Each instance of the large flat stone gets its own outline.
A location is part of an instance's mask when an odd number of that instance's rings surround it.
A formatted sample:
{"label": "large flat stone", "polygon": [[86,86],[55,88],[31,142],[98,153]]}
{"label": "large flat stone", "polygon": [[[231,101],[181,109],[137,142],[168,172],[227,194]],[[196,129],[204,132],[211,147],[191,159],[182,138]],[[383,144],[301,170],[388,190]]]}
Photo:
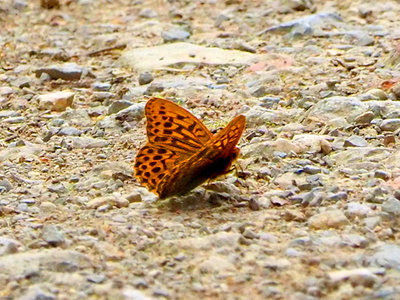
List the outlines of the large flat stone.
{"label": "large flat stone", "polygon": [[185,64],[227,65],[225,64],[238,65],[248,65],[260,59],[262,55],[236,50],[227,50],[218,48],[206,47],[184,42],[178,43],[167,44],[151,47],[138,48],[126,51],[121,56],[120,61],[122,65],[130,67],[138,72],[149,71],[162,68]]}

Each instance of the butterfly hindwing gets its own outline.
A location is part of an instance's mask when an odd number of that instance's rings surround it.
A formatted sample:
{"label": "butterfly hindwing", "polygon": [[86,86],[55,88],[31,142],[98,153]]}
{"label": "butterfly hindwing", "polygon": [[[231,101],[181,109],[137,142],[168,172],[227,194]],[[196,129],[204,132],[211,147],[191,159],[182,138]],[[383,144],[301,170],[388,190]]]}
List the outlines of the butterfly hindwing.
{"label": "butterfly hindwing", "polygon": [[168,170],[172,169],[176,163],[180,160],[180,156],[173,151],[168,149],[162,148],[156,148],[149,144],[147,144],[140,149],[136,157],[134,168],[136,177],[139,179],[140,183],[148,187],[149,190],[155,190],[159,183],[163,178],[167,174]]}
{"label": "butterfly hindwing", "polygon": [[187,156],[193,154],[213,137],[212,133],[204,126],[204,124],[188,111],[171,101],[165,99],[153,97],[146,103],[145,111],[147,122],[147,134],[149,143],[155,145],[159,145],[183,154]]}

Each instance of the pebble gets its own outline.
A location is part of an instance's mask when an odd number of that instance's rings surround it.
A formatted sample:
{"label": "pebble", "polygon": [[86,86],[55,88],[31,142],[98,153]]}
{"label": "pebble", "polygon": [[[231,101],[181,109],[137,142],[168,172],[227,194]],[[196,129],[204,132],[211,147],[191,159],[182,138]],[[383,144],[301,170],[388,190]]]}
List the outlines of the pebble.
{"label": "pebble", "polygon": [[63,136],[80,136],[82,133],[82,131],[74,127],[62,127],[57,133],[58,135]]}
{"label": "pebble", "polygon": [[352,136],[350,137],[344,141],[344,147],[367,147],[368,145],[368,143],[363,137],[359,136]]}
{"label": "pebble", "polygon": [[62,231],[61,232],[57,226],[49,224],[50,225],[44,225],[42,229],[41,235],[44,241],[48,243],[50,246],[57,247],[64,245],[66,241],[65,240],[64,234]]}
{"label": "pebble", "polygon": [[55,295],[49,292],[45,291],[38,286],[34,285],[29,287],[26,293],[19,298],[21,300],[55,300],[57,299]]}
{"label": "pebble", "polygon": [[352,202],[351,202],[347,204],[347,208],[346,210],[347,214],[351,216],[364,217],[368,215],[373,212],[372,211],[371,208],[367,205],[362,203]]}
{"label": "pebble", "polygon": [[381,217],[379,216],[374,216],[372,217],[368,217],[364,219],[364,223],[367,228],[371,230],[372,230],[381,223]]}
{"label": "pebble", "polygon": [[183,41],[189,38],[190,37],[190,33],[185,30],[181,28],[172,28],[170,29],[161,33],[162,37],[163,38],[165,43],[179,41]]}
{"label": "pebble", "polygon": [[393,119],[389,119],[383,120],[381,124],[380,125],[381,130],[386,131],[393,132],[400,128],[400,118],[397,118]]}
{"label": "pebble", "polygon": [[349,282],[356,285],[363,285],[368,287],[372,287],[378,280],[378,277],[373,273],[376,272],[380,273],[382,269],[374,270],[376,269],[361,268],[356,269],[351,269],[335,271],[328,272],[328,277],[331,282],[336,283],[343,281]]}
{"label": "pebble", "polygon": [[109,91],[111,87],[111,84],[108,82],[101,82],[97,81],[92,84],[92,89],[96,91]]}
{"label": "pebble", "polygon": [[62,111],[66,110],[67,107],[71,107],[72,106],[75,94],[73,92],[65,91],[61,91],[59,92],[54,92],[46,94],[40,95],[38,96],[39,106],[43,109],[48,109],[54,111]]}
{"label": "pebble", "polygon": [[377,178],[378,178],[382,179],[386,181],[390,179],[391,176],[390,173],[387,172],[383,170],[376,170],[374,173],[374,177]]}
{"label": "pebble", "polygon": [[354,121],[356,125],[363,124],[370,124],[373,119],[375,118],[375,114],[371,111],[367,111],[363,113],[356,117]]}
{"label": "pebble", "polygon": [[157,18],[158,16],[157,12],[150,8],[146,8],[142,9],[139,13],[139,16],[143,18]]}
{"label": "pebble", "polygon": [[129,101],[123,100],[118,100],[112,102],[108,109],[108,114],[115,114],[131,106],[133,103]]}
{"label": "pebble", "polygon": [[400,246],[399,246],[395,244],[383,244],[378,247],[373,255],[369,259],[371,264],[391,269],[398,269],[400,266]]}
{"label": "pebble", "polygon": [[52,80],[59,79],[67,80],[69,81],[80,80],[85,71],[84,68],[74,63],[64,63],[66,64],[58,65],[52,65],[47,67],[39,68],[35,71],[36,77],[39,77],[44,73],[48,74]]}
{"label": "pebble", "polygon": [[391,197],[389,198],[383,202],[382,207],[382,211],[397,217],[400,216],[400,201],[393,197]]}
{"label": "pebble", "polygon": [[340,228],[344,226],[349,224],[349,222],[345,215],[344,215],[342,211],[338,210],[328,210],[315,215],[314,215],[308,219],[308,223],[309,227],[314,229],[335,228]]}
{"label": "pebble", "polygon": [[3,179],[1,180],[0,181],[0,193],[3,192],[7,192],[11,191],[13,187],[11,183],[7,179]]}
{"label": "pebble", "polygon": [[144,72],[139,75],[138,81],[140,85],[145,85],[151,83],[154,79],[153,75],[149,72]]}

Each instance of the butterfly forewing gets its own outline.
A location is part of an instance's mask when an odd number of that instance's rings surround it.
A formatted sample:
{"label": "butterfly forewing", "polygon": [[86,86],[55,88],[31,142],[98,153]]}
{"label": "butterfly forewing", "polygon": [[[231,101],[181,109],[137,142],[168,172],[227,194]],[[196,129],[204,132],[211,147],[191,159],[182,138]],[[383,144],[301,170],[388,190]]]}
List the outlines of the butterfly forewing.
{"label": "butterfly forewing", "polygon": [[162,198],[177,194],[184,193],[199,185],[208,179],[213,179],[228,172],[232,163],[236,160],[239,150],[236,146],[245,128],[245,117],[240,115],[232,120],[224,129],[219,132],[205,145],[191,157],[172,168],[167,176],[162,179],[157,187],[157,193]]}
{"label": "butterfly forewing", "polygon": [[167,148],[181,153],[186,156],[189,156],[194,153],[199,149],[213,137],[212,133],[204,126],[202,122],[189,112],[178,105],[168,100],[154,97],[149,100],[146,105],[145,110],[147,122],[147,134],[149,143],[154,145],[166,147]]}
{"label": "butterfly forewing", "polygon": [[219,152],[218,155],[221,156],[225,155],[231,152],[237,145],[244,130],[246,122],[244,115],[239,115],[229,122],[227,126],[218,132],[209,143],[213,148],[217,148]]}

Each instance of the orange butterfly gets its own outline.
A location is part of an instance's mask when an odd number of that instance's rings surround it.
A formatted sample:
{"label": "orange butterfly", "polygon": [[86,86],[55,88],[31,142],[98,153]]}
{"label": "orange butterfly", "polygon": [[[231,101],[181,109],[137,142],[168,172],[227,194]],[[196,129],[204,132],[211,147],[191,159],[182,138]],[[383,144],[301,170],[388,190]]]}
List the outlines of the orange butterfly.
{"label": "orange butterfly", "polygon": [[214,135],[207,129],[203,123],[188,111],[171,101],[154,97],[149,99],[145,107],[145,113],[147,121],[147,134],[148,140],[145,146],[140,149],[137,155],[134,167],[136,176],[141,184],[145,185],[149,190],[154,192],[162,199],[175,195],[182,195],[186,193],[209,179],[214,179],[219,176],[228,173],[232,164],[238,157],[240,150],[236,146],[245,128],[245,118],[242,114],[236,117],[223,129]]}

